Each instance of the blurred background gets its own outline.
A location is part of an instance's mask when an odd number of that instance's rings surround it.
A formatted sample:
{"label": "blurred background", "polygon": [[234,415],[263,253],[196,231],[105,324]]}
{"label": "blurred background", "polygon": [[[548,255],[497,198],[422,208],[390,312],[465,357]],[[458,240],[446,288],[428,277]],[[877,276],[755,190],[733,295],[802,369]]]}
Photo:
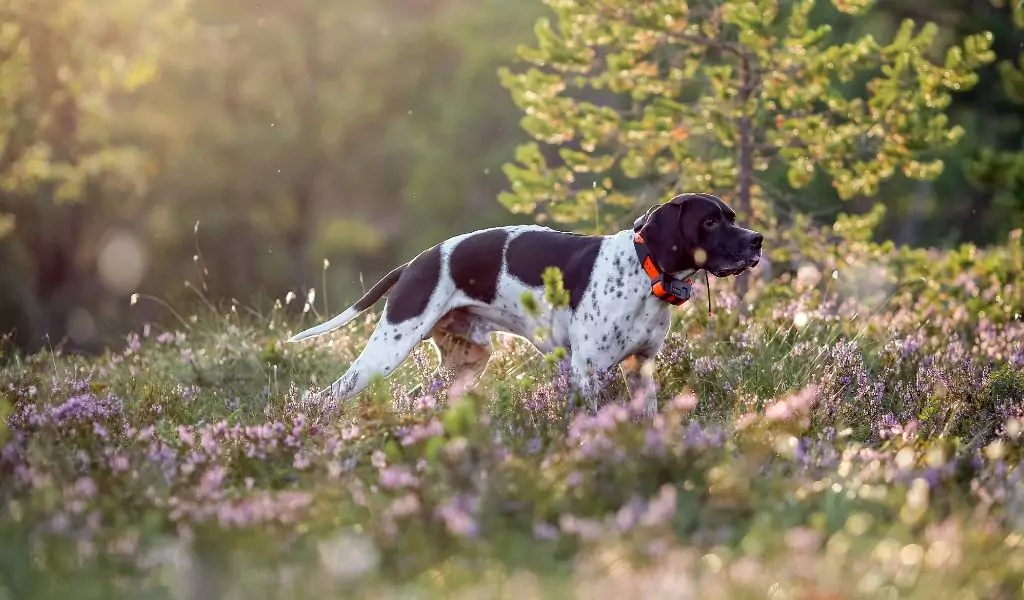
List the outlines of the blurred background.
{"label": "blurred background", "polygon": [[[169,322],[173,314],[153,296],[186,316],[192,305],[205,301],[258,308],[295,291],[297,312],[312,287],[317,310],[339,311],[392,267],[446,237],[485,226],[530,222],[529,216],[511,214],[496,199],[510,185],[502,170],[527,137],[519,125],[522,114],[498,80],[498,67],[516,67],[516,45],[535,43],[533,23],[549,9],[538,0],[226,0],[0,0],[0,328],[9,344],[29,351],[50,345],[89,352],[122,342],[125,332],[146,322]],[[979,85],[955,97],[947,114],[968,132],[961,144],[944,154],[946,171],[931,183],[893,182],[878,197],[842,202],[826,184],[792,192],[790,202],[825,224],[840,211],[861,212],[882,201],[889,209],[879,235],[902,244],[939,247],[1000,241],[1024,220],[1024,176],[987,156],[1024,150],[1024,99],[1016,97],[997,66],[1024,53],[1024,32],[1014,27],[1008,8],[985,0],[891,0],[877,3],[865,22],[888,33],[904,18],[934,21],[949,40],[985,30],[995,33],[996,62],[982,70]]]}

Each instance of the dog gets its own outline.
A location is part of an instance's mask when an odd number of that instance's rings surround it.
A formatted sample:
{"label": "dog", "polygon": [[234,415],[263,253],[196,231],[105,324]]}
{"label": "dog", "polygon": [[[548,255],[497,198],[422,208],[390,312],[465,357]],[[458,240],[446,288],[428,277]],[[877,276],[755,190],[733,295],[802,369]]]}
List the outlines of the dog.
{"label": "dog", "polygon": [[[602,236],[567,233],[536,225],[497,227],[456,236],[434,246],[387,274],[352,306],[329,321],[296,334],[287,341],[295,342],[328,333],[349,323],[390,291],[381,318],[362,352],[341,377],[319,393],[343,402],[361,392],[376,377],[388,378],[420,342],[431,338],[440,353],[441,365],[462,377],[474,379],[482,373],[491,355],[490,332],[504,332],[524,338],[543,354],[562,346],[570,364],[571,391],[582,396],[590,410],[596,410],[600,375],[619,365],[631,397],[642,403],[647,414],[657,413],[653,363],[670,328],[670,307],[688,301],[693,275],[702,270],[718,277],[735,276],[759,264],[763,235],[736,225],[736,214],[724,201],[710,194],[686,193],[653,207],[635,221],[633,229]],[[522,294],[529,293],[543,306],[544,286],[541,276],[548,266],[561,269],[569,306],[530,316],[521,305]],[[537,336],[538,328],[545,328],[549,335]]]}

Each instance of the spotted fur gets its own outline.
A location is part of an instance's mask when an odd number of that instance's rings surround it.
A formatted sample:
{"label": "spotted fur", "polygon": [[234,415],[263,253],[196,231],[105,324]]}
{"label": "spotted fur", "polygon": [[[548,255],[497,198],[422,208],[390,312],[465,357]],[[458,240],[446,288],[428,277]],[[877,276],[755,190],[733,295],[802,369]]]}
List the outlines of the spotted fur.
{"label": "spotted fur", "polygon": [[[289,342],[314,337],[343,326],[394,287],[385,304],[384,314],[362,352],[343,375],[323,391],[341,402],[361,392],[375,376],[388,377],[420,342],[431,338],[441,355],[442,365],[472,379],[482,372],[490,355],[490,332],[502,332],[528,339],[541,353],[563,346],[569,355],[573,388],[594,408],[600,373],[620,365],[631,395],[643,397],[648,413],[657,412],[652,366],[670,326],[670,305],[652,296],[650,280],[640,267],[634,246],[632,229],[605,236],[574,235],[538,226],[512,226],[487,229],[454,237],[420,254],[413,261],[392,271],[355,305],[326,323],[295,335]],[[655,259],[674,273],[703,268],[719,276],[733,275],[757,264],[760,254],[761,234],[735,226],[735,213],[720,199],[704,194],[684,194],[648,212],[639,224]],[[569,307],[531,316],[521,307],[521,296],[529,292],[544,307],[542,272],[551,265],[560,268],[570,297]],[[539,339],[535,333],[542,328],[549,335]]]}

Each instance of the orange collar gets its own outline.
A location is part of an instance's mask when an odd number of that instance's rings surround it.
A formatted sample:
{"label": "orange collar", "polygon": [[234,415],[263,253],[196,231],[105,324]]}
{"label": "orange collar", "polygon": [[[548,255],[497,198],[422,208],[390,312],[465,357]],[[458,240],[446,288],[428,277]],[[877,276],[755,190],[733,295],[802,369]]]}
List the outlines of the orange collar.
{"label": "orange collar", "polygon": [[633,240],[635,249],[644,271],[651,280],[651,291],[654,296],[674,306],[682,305],[690,299],[691,295],[692,281],[691,277],[696,271],[681,279],[675,277],[662,271],[658,266],[646,245],[643,237],[639,232],[635,232]]}

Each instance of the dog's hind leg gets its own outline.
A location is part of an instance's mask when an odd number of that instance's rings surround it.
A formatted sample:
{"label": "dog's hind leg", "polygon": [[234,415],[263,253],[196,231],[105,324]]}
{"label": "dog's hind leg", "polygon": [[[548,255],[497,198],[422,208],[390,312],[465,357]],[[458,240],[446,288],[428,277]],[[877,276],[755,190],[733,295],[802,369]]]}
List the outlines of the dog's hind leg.
{"label": "dog's hind leg", "polygon": [[389,323],[385,318],[380,321],[363,350],[342,376],[321,392],[340,402],[350,399],[365,389],[376,377],[387,378],[396,370],[418,344],[429,336],[437,316],[427,313],[418,318],[396,324]]}
{"label": "dog's hind leg", "polygon": [[420,254],[404,268],[385,304],[384,313],[362,352],[343,375],[321,392],[340,402],[351,398],[363,390],[377,377],[388,378],[420,342],[429,337],[432,329],[440,318],[451,308],[449,304],[455,291],[451,281],[443,275],[441,249],[438,245]]}
{"label": "dog's hind leg", "polygon": [[[459,382],[464,385],[474,383],[486,367],[492,352],[489,335],[490,329],[479,319],[465,309],[456,308],[445,314],[435,325],[430,332],[430,336],[439,356],[439,365],[429,377],[432,382],[437,382],[443,379],[445,370],[454,375],[453,382]],[[410,393],[414,397],[424,394],[424,385],[420,384],[413,388]]]}
{"label": "dog's hind leg", "polygon": [[454,381],[466,386],[472,385],[485,369],[492,353],[490,346],[476,343],[465,338],[459,337],[445,331],[438,331],[436,327],[431,337],[439,351],[441,360],[435,375],[435,379],[442,368],[449,370],[454,373]]}

